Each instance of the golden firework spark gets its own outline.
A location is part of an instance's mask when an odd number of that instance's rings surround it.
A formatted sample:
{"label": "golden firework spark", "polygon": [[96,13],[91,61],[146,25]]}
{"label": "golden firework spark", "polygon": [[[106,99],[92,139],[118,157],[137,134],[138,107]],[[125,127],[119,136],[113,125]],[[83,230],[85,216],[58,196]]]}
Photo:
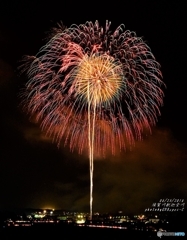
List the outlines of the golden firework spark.
{"label": "golden firework spark", "polygon": [[[116,99],[123,82],[123,76],[122,67],[120,63],[116,61],[108,55],[98,55],[100,56],[95,55],[87,56],[89,55],[84,56],[82,60],[79,65],[75,71],[74,81],[77,95],[84,96],[91,105],[97,104],[96,105],[104,104],[102,102],[111,101],[116,95]],[[88,97],[88,90],[89,92],[89,100]]]}

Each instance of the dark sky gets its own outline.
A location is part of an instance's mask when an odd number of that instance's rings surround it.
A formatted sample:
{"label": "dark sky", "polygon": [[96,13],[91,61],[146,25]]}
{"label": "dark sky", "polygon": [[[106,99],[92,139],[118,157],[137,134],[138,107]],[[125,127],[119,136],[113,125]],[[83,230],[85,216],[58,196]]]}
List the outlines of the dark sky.
{"label": "dark sky", "polygon": [[164,105],[161,109],[162,114],[158,119],[158,124],[153,130],[152,135],[147,136],[142,142],[138,142],[132,151],[122,152],[114,156],[109,156],[105,159],[96,159],[94,163],[94,211],[114,211],[122,209],[127,212],[144,212],[145,208],[151,207],[152,203],[158,202],[160,198],[174,198],[187,199],[187,143],[186,139],[187,133],[187,116],[186,112],[187,96],[186,52],[187,32],[186,26],[187,18],[187,9],[183,1],[168,2],[163,0],[151,1],[120,1],[116,0],[111,4],[104,4],[99,1],[88,1],[87,5],[77,1],[21,1],[2,0],[0,4],[0,108],[1,116],[0,121],[1,125],[0,138],[0,187],[1,191],[0,204],[0,209],[26,207],[45,207],[89,211],[89,162],[87,156],[72,153],[62,146],[58,149],[54,143],[42,133],[38,125],[33,122],[20,110],[18,94],[26,80],[23,76],[19,77],[17,68],[23,55],[35,55],[44,44],[49,30],[61,21],[68,27],[74,23],[78,24],[98,20],[103,25],[107,19],[111,21],[113,30],[123,22],[128,30],[134,31],[145,40],[150,47],[157,60],[161,65],[163,79],[167,86],[165,91]]}

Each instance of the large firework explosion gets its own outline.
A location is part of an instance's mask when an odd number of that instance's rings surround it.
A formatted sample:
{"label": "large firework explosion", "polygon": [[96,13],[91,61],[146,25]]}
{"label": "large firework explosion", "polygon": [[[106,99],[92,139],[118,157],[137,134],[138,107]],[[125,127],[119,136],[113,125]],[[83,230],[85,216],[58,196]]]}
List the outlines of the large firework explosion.
{"label": "large firework explosion", "polygon": [[133,32],[125,29],[124,25],[120,25],[113,33],[110,30],[111,23],[107,21],[103,29],[96,20],[96,23],[89,22],[79,25],[73,25],[68,28],[61,27],[57,28],[53,31],[53,35],[49,41],[39,52],[35,57],[27,58],[32,59],[27,68],[28,81],[24,95],[24,105],[29,113],[35,116],[37,121],[41,124],[42,129],[55,140],[60,145],[62,141],[70,146],[70,150],[78,149],[79,153],[86,149],[88,150],[90,163],[90,214],[92,218],[93,170],[93,164],[94,154],[98,154],[104,156],[109,152],[115,155],[116,149],[124,149],[133,145],[135,140],[141,139],[144,129],[150,129],[156,123],[157,117],[160,113],[159,108],[163,103],[163,92],[161,88],[163,84],[160,66],[154,57],[146,43]]}

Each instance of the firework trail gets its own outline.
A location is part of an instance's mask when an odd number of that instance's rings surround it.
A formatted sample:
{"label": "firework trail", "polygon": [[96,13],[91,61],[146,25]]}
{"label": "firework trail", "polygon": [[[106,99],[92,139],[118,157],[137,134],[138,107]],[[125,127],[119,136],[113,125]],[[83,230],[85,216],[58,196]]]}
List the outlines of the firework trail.
{"label": "firework trail", "polygon": [[151,131],[151,127],[156,123],[158,114],[160,115],[159,107],[163,104],[162,77],[160,66],[154,57],[146,43],[133,32],[125,29],[124,25],[120,25],[113,33],[110,30],[111,23],[107,21],[104,29],[97,21],[94,23],[90,22],[80,25],[73,25],[68,28],[61,27],[54,29],[52,37],[49,41],[39,52],[35,57],[28,57],[25,66],[29,80],[24,91],[24,98],[23,102],[26,109],[30,114],[35,116],[37,121],[41,124],[41,128],[60,145],[62,141],[70,146],[71,151],[77,148],[80,153],[88,149],[90,165],[90,216],[92,219],[93,189],[93,166],[94,154],[98,154],[104,156],[109,152],[115,154],[117,148],[124,149],[133,145],[135,140],[140,140],[145,129]]}

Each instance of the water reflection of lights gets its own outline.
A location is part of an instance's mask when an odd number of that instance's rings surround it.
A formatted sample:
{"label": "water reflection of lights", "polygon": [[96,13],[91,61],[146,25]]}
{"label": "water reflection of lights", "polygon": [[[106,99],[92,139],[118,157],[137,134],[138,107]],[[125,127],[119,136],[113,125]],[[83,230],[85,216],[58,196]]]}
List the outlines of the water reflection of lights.
{"label": "water reflection of lights", "polygon": [[99,225],[89,224],[91,225],[78,224],[78,226],[82,227],[86,227],[84,226],[89,227],[102,228],[106,228],[121,229],[126,229],[127,231],[127,227],[120,226],[116,226],[104,225]]}

